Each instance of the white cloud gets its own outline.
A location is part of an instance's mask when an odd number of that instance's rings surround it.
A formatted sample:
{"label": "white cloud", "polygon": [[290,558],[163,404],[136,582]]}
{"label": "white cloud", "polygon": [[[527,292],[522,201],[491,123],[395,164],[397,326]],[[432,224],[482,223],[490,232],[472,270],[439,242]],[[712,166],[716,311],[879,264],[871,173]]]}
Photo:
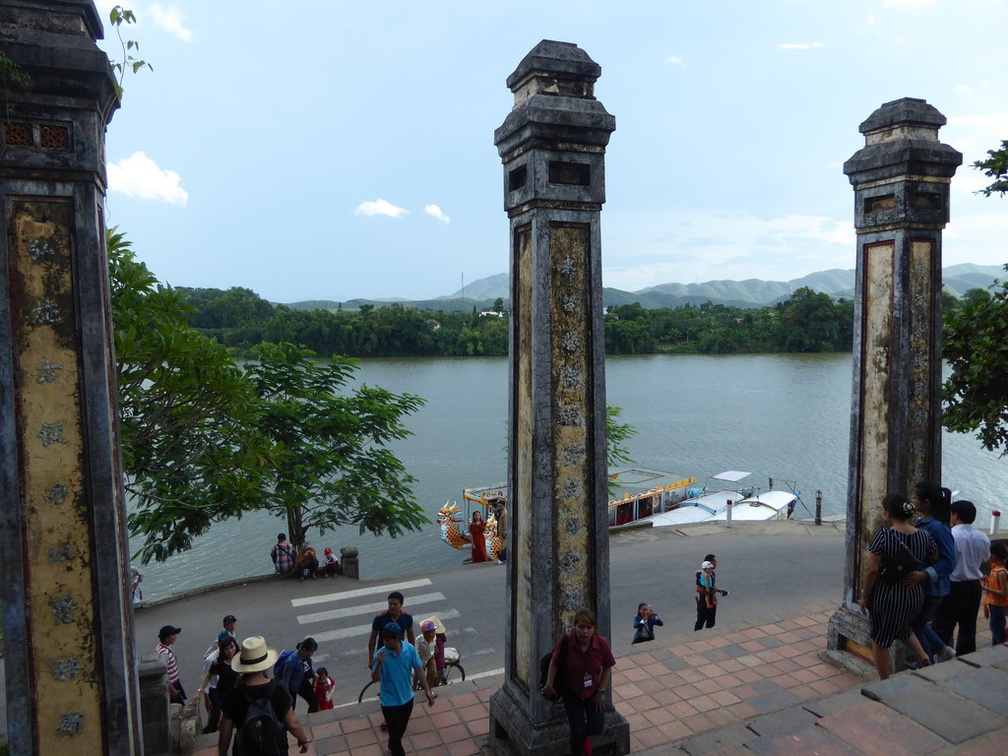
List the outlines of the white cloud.
{"label": "white cloud", "polygon": [[684,61],[682,58],[675,56],[669,56],[664,60],[670,64],[676,65],[684,69],[686,68]]}
{"label": "white cloud", "polygon": [[174,171],[162,169],[142,151],[138,151],[116,163],[108,163],[107,170],[110,191],[120,192],[128,196],[148,200],[157,200],[173,204],[187,205],[189,195],[180,185],[180,175]]}
{"label": "white cloud", "polygon": [[149,5],[148,10],[152,20],[155,24],[179,39],[186,42],[192,41],[194,34],[184,23],[185,13],[175,5],[163,6],[156,3]]}
{"label": "white cloud", "polygon": [[820,42],[816,42],[812,43],[779,43],[775,45],[776,49],[785,51],[794,50],[806,50],[824,47],[824,44]]}
{"label": "white cloud", "polygon": [[354,211],[354,215],[375,216],[379,215],[396,218],[410,213],[404,208],[398,207],[383,199],[380,198],[376,200],[362,202]]}
{"label": "white cloud", "polygon": [[430,204],[424,207],[425,213],[447,224],[450,223],[450,217],[444,213],[438,205]]}

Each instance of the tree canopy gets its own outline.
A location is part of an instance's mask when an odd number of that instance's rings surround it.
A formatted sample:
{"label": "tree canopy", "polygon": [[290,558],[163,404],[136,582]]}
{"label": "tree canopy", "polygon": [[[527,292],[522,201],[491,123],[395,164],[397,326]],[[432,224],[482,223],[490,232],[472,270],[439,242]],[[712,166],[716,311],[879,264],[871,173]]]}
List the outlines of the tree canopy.
{"label": "tree canopy", "polygon": [[288,344],[262,344],[257,361],[240,367],[224,346],[189,326],[193,310],[181,292],[162,285],[135,255],[125,237],[113,228],[107,235],[119,405],[124,484],[131,499],[128,516],[130,533],[145,538],[138,555],[144,564],[185,550],[216,522],[263,509],[289,517],[292,542],[300,545],[309,527],[323,531],[341,524],[356,524],[364,531],[397,535],[425,522],[409,486],[413,481],[386,444],[409,435],[401,420],[424,404],[418,396],[393,394],[377,387],[348,388],[347,382],[357,368],[352,361],[338,358],[320,366],[310,350]]}
{"label": "tree canopy", "polygon": [[[960,432],[974,432],[984,447],[993,451],[998,449],[1003,457],[1008,453],[1008,280],[1000,282],[992,291],[977,289],[967,292],[954,310],[946,311],[943,333],[943,355],[951,367],[951,374],[943,386],[944,408],[943,425],[950,430]],[[981,191],[986,196],[1008,193],[1008,140],[1002,140],[1000,149],[988,151],[986,160],[976,161],[973,165],[994,181]]]}

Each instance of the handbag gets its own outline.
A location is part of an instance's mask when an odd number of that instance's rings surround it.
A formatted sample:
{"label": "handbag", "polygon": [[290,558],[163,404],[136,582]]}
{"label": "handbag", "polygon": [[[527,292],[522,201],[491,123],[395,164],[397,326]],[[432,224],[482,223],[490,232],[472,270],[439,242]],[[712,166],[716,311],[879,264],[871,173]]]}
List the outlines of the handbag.
{"label": "handbag", "polygon": [[898,547],[894,555],[883,562],[879,577],[890,584],[900,582],[910,573],[921,569],[920,563],[908,548],[902,536],[896,538]]}
{"label": "handbag", "polygon": [[[554,695],[550,696],[542,695],[547,700],[553,702],[560,700],[562,696],[560,690],[565,667],[568,642],[568,636],[565,634],[562,639],[558,659],[557,669],[553,687],[554,691]],[[552,650],[543,656],[540,662],[540,672],[539,687],[541,692],[546,683],[552,654]]]}

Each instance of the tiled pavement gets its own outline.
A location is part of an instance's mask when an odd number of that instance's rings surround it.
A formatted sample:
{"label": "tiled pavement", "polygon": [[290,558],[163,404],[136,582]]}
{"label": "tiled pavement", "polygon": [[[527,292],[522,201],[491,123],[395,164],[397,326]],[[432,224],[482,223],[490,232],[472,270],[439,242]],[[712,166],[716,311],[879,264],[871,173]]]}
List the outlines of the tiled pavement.
{"label": "tiled pavement", "polygon": [[[698,633],[671,635],[620,656],[613,677],[613,705],[630,723],[631,753],[701,756],[822,754],[909,756],[960,754],[980,756],[1008,756],[1008,646],[984,647],[973,655],[918,672],[898,674],[888,681],[869,680],[840,669],[825,660],[827,624],[834,605],[809,606],[808,613],[752,626],[728,626]],[[499,675],[437,689],[440,697],[433,708],[416,705],[405,741],[406,752],[472,756],[488,755],[489,699],[502,681]],[[384,756],[385,735],[379,729],[382,718],[376,700],[308,716],[312,739],[308,755]],[[216,755],[214,736],[200,736],[197,755]]]}

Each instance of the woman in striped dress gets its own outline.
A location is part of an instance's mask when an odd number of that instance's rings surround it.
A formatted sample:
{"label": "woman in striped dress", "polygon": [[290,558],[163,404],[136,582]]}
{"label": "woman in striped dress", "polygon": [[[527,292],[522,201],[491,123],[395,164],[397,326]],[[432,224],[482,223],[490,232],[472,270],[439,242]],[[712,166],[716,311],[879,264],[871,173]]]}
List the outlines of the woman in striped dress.
{"label": "woman in striped dress", "polygon": [[921,609],[924,601],[923,589],[920,584],[908,585],[905,579],[886,576],[884,568],[887,562],[893,562],[905,547],[921,565],[933,562],[937,555],[937,547],[927,531],[916,529],[910,522],[915,512],[915,506],[903,494],[888,494],[883,501],[884,515],[887,525],[875,533],[869,546],[869,555],[860,604],[862,611],[869,606],[870,634],[873,644],[873,657],[880,679],[885,680],[890,676],[889,649],[895,639],[907,644],[922,664],[928,664],[927,656],[910,627],[911,622]]}

